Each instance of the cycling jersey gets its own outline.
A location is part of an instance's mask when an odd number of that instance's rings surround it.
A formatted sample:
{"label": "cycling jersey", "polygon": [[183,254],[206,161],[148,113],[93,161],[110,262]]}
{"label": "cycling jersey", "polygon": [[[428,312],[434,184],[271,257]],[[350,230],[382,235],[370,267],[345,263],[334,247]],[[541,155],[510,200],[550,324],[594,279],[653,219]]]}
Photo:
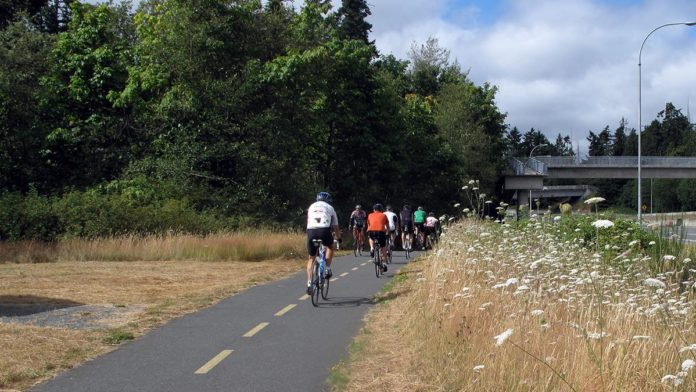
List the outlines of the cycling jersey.
{"label": "cycling jersey", "polygon": [[427,217],[426,221],[425,226],[431,228],[435,228],[438,222],[439,222],[437,218],[433,217]]}
{"label": "cycling jersey", "polygon": [[321,201],[317,201],[309,207],[307,217],[307,229],[329,228],[334,226],[338,226],[338,221],[336,213],[332,206],[325,202]]}
{"label": "cycling jersey", "polygon": [[418,224],[419,223],[424,223],[426,219],[426,212],[422,210],[418,210],[414,212],[414,222]]}
{"label": "cycling jersey", "polygon": [[366,215],[365,211],[361,210],[355,210],[351,213],[350,220],[350,225],[354,227],[361,228],[363,228],[365,224],[366,216]]}
{"label": "cycling jersey", "polygon": [[412,213],[410,209],[403,209],[400,214],[400,219],[402,223],[402,225],[409,223],[413,221]]}
{"label": "cycling jersey", "polygon": [[383,213],[387,216],[389,225],[389,230],[391,231],[395,231],[396,229],[397,216],[394,212],[390,211],[387,211]]}
{"label": "cycling jersey", "polygon": [[386,232],[386,228],[389,224],[387,216],[381,212],[376,211],[368,215],[368,231],[379,231]]}

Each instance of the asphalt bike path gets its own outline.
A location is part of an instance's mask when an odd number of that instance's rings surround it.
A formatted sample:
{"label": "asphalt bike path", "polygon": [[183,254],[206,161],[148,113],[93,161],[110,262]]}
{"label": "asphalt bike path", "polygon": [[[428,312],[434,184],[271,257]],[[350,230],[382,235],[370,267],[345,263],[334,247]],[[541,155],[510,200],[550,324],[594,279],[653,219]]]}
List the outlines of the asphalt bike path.
{"label": "asphalt bike path", "polygon": [[[284,279],[251,288],[208,308],[174,320],[134,341],[123,344],[116,350],[56,377],[32,389],[37,392],[62,391],[68,392],[93,391],[114,392],[137,391],[182,391],[324,391],[330,389],[326,383],[331,367],[348,356],[347,348],[361,326],[364,315],[374,303],[373,297],[408,261],[403,252],[396,251],[387,273],[377,279],[369,254],[357,258],[352,255],[335,258],[332,267],[333,275],[327,300],[320,299],[319,307],[312,306],[311,299],[305,294],[306,276],[304,271]],[[273,272],[269,262],[269,274]]]}

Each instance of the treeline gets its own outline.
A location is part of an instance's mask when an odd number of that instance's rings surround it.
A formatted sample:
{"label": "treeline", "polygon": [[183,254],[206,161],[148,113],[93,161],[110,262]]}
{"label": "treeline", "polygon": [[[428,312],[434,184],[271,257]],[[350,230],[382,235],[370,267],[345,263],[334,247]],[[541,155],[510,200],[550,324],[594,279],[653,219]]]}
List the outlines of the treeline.
{"label": "treeline", "polygon": [[340,213],[347,214],[355,203],[421,204],[444,214],[460,198],[461,184],[474,177],[491,193],[500,189],[498,182],[506,161],[505,118],[495,104],[496,86],[474,84],[434,38],[412,46],[408,61],[379,53],[369,37],[369,7],[365,1],[346,0],[334,11],[329,1],[310,0],[298,11],[282,1],[234,0],[144,0],[134,13],[128,2],[91,5],[76,1],[27,1],[0,4],[0,239],[53,239],[69,236],[93,237],[131,233],[160,233],[172,230],[201,233],[259,224],[298,227],[304,219],[303,211],[320,189],[332,192]]}

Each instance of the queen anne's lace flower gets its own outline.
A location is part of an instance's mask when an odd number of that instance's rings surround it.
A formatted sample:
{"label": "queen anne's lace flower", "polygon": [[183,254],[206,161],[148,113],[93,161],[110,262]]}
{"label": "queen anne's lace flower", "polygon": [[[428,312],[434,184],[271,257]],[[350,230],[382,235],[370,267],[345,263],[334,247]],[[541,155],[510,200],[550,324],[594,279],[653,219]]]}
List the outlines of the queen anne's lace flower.
{"label": "queen anne's lace flower", "polygon": [[601,197],[594,197],[584,201],[584,203],[590,205],[599,203],[605,201],[605,199]]}

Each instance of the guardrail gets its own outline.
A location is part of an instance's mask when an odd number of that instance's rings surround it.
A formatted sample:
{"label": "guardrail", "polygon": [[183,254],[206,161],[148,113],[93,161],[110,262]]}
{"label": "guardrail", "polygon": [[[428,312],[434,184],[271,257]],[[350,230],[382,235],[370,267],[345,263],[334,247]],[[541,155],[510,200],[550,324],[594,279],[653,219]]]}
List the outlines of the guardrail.
{"label": "guardrail", "polygon": [[[554,168],[557,167],[573,167],[582,166],[605,167],[637,167],[638,161],[638,156],[618,157],[592,156],[580,160],[575,157],[564,157],[538,156],[533,158],[542,162],[548,167]],[[645,156],[641,158],[641,166],[647,167],[682,168],[696,168],[696,157],[665,157]]]}

